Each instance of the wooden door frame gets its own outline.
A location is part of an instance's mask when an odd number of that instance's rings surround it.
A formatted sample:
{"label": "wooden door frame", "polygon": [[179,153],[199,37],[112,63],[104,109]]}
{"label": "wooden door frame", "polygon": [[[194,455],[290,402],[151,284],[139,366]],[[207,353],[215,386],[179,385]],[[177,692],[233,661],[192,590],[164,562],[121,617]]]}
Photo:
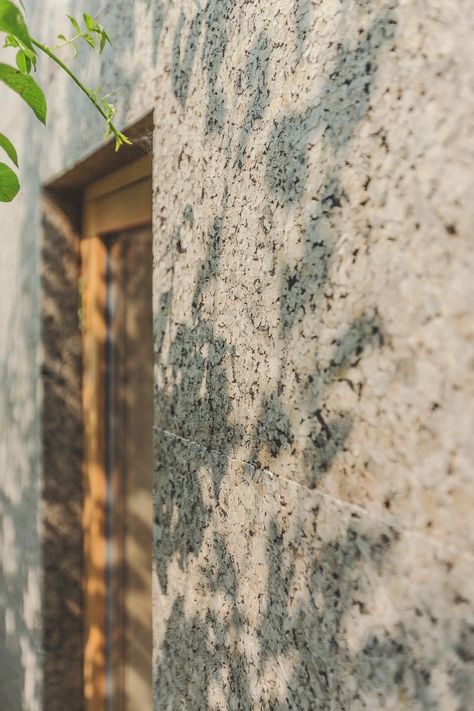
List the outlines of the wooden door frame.
{"label": "wooden door frame", "polygon": [[83,336],[83,394],[84,460],[83,470],[84,484],[83,532],[84,536],[84,711],[105,711],[105,569],[104,518],[106,487],[105,465],[104,422],[105,325],[104,321],[105,293],[106,235],[152,223],[152,156],[144,156],[128,166],[121,168],[91,184],[84,190],[83,211],[83,236],[81,240],[81,289],[82,299],[81,316]]}

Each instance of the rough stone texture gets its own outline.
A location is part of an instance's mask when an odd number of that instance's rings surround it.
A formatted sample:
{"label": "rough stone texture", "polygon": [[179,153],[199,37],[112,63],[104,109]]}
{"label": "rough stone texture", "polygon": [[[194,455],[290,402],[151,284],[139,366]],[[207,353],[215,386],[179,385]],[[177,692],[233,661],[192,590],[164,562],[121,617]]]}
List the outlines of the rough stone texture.
{"label": "rough stone texture", "polygon": [[474,707],[473,508],[473,254],[469,247],[472,230],[473,91],[472,10],[458,2],[287,2],[209,2],[200,8],[178,1],[167,14],[161,36],[165,64],[157,86],[156,150],[156,474],[155,699],[156,709],[399,710],[471,711]]}
{"label": "rough stone texture", "polygon": [[[91,83],[119,89],[119,118],[125,126],[155,107],[155,251],[154,304],[156,372],[155,602],[155,709],[320,711],[471,711],[474,707],[473,473],[474,303],[472,234],[474,134],[474,5],[460,0],[326,0],[203,0],[197,4],[179,0],[100,1],[93,7],[115,39],[115,51],[103,65],[84,54],[80,70]],[[0,330],[0,529],[0,707],[33,711],[42,708],[44,667],[42,632],[45,604],[38,581],[42,576],[40,393],[36,385],[39,368],[39,184],[64,172],[100,144],[101,130],[72,86],[47,64],[41,67],[51,102],[48,134],[23,117],[11,121],[25,165],[25,200],[2,210]],[[82,3],[45,0],[31,11],[36,34],[44,37],[65,12],[79,13]]]}
{"label": "rough stone texture", "polygon": [[216,506],[212,473],[219,466],[220,454],[199,450],[192,444],[171,438],[162,446],[159,507],[162,524],[158,539],[157,575],[162,596],[160,607],[167,623],[157,622],[156,708],[295,709],[472,709],[472,652],[473,630],[469,607],[472,560],[421,537],[338,501],[330,500],[291,481],[233,460],[227,466]]}

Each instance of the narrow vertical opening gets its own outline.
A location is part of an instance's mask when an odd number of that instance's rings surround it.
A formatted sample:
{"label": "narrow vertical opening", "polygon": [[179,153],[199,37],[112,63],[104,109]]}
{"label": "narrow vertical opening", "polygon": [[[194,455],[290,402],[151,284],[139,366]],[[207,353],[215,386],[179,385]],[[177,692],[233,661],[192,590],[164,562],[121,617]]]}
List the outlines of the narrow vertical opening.
{"label": "narrow vertical opening", "polygon": [[[120,355],[125,347],[116,328],[126,317],[122,287],[130,305],[134,295],[125,293],[135,277],[147,303],[146,330],[151,334],[151,163],[153,120],[151,113],[126,130],[134,145],[116,154],[110,143],[46,186],[43,204],[42,298],[43,389],[42,442],[43,457],[43,634],[44,668],[43,702],[48,711],[105,710],[105,640],[107,635],[115,710],[151,707],[133,699],[151,691],[151,602],[146,602],[147,621],[136,636],[135,648],[127,642],[125,613],[127,581],[138,579],[137,587],[151,595],[151,466],[147,470],[147,480],[138,503],[132,495],[121,446],[132,441],[127,435],[127,408],[122,406],[127,392],[138,391],[121,370]],[[107,252],[111,261],[107,278],[114,307],[111,330],[115,377],[108,376],[113,384],[105,393],[105,293]],[[136,353],[129,361],[142,369],[145,382],[139,385],[152,398],[152,357],[150,348],[146,356]],[[141,253],[130,266],[122,251],[136,229],[148,230]],[[121,432],[109,425],[108,457],[116,458],[106,463],[104,445],[105,409],[114,414]],[[115,473],[106,517],[104,479],[105,469]],[[137,519],[128,524],[124,506],[128,496],[138,510]],[[143,577],[125,565],[125,551],[131,560],[137,560],[145,572]],[[142,532],[132,551],[125,539],[134,529]],[[142,673],[126,674],[126,665],[138,664]],[[109,568],[109,584],[105,576],[105,555],[112,562]],[[105,553],[105,538],[112,540],[111,550]],[[107,588],[111,591],[110,604],[104,599]],[[152,439],[151,425],[142,428]],[[112,605],[107,622],[104,611]]]}
{"label": "narrow vertical opening", "polygon": [[84,330],[83,392],[84,396],[85,474],[84,536],[85,540],[85,657],[84,662],[86,711],[125,711],[152,706],[152,614],[151,585],[152,549],[153,412],[152,248],[150,161],[144,160],[104,178],[88,188],[85,197],[82,255]]}
{"label": "narrow vertical opening", "polygon": [[104,534],[105,556],[104,574],[105,598],[105,706],[106,710],[145,708],[151,703],[151,665],[152,643],[151,629],[152,505],[151,497],[153,464],[153,344],[152,321],[152,251],[150,226],[144,226],[109,236],[105,240],[105,284],[104,401],[104,456],[105,490]]}

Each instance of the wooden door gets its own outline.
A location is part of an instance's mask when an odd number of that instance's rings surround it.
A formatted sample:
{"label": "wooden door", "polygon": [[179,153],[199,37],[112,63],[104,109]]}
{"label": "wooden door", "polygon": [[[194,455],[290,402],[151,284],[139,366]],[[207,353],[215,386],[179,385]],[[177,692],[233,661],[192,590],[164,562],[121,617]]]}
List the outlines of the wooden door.
{"label": "wooden door", "polygon": [[151,657],[152,651],[151,624],[152,454],[153,390],[151,200],[150,163],[148,159],[99,181],[87,190],[85,202],[85,237],[82,244],[83,339],[84,349],[83,399],[85,443],[84,479],[85,483],[84,527],[85,555],[84,583],[85,605],[84,693],[86,711],[131,711],[152,709]]}

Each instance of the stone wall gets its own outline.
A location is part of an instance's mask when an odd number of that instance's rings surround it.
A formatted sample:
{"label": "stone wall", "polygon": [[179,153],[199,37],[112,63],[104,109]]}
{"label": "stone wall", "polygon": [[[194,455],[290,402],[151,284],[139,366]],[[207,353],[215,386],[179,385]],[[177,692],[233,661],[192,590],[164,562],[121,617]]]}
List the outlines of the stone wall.
{"label": "stone wall", "polygon": [[[182,0],[100,1],[90,8],[110,30],[116,48],[103,63],[84,52],[79,69],[88,82],[118,89],[118,117],[124,127],[154,108],[154,284],[156,424],[154,632],[155,710],[347,711],[472,711],[474,694],[473,483],[474,303],[472,234],[474,137],[473,10],[463,0],[406,1],[384,0],[205,0],[193,3]],[[98,148],[102,130],[72,85],[44,62],[40,70],[49,98],[49,129],[35,126],[12,98],[21,118],[9,121],[23,161],[23,198],[2,210],[0,337],[0,705],[12,710],[47,711],[48,646],[43,639],[47,607],[42,587],[44,556],[56,549],[72,561],[76,547],[48,548],[41,505],[50,490],[41,455],[47,398],[42,399],[40,321],[41,236],[39,188]],[[29,11],[37,37],[61,31],[63,14],[84,10],[79,0],[46,0]],[[74,356],[74,333],[61,346]],[[65,564],[64,575],[72,581],[76,572]],[[63,392],[52,387],[50,404]],[[69,460],[69,477],[79,475]]]}
{"label": "stone wall", "polygon": [[462,3],[332,2],[209,2],[205,4],[174,3],[161,32],[165,66],[157,85],[155,198],[156,468],[155,704],[157,709],[398,710],[471,711],[474,697],[473,532],[473,341],[472,164],[473,152],[472,11],[462,17]]}

